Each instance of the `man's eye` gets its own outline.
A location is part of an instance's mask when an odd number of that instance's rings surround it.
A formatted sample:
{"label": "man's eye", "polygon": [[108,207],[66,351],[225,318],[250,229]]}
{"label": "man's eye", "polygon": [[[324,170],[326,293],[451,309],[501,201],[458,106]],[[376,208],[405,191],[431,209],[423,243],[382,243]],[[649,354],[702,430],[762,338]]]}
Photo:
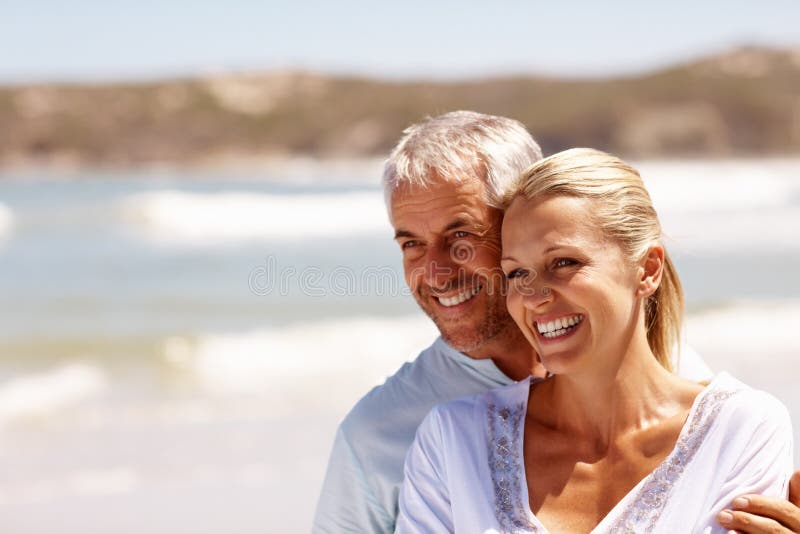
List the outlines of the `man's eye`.
{"label": "man's eye", "polygon": [[465,238],[469,236],[469,233],[465,231],[456,231],[453,233],[453,237],[458,239]]}
{"label": "man's eye", "polygon": [[557,258],[553,263],[553,267],[556,268],[572,266],[579,264],[576,260],[568,258]]}
{"label": "man's eye", "polygon": [[403,242],[400,245],[403,250],[415,247],[419,245],[419,242],[415,240],[411,240]]}

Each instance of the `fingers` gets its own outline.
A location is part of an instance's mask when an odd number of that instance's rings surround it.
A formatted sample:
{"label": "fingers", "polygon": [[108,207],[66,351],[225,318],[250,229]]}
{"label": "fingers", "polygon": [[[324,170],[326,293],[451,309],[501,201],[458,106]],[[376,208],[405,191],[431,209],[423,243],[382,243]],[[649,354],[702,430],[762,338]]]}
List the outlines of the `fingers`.
{"label": "fingers", "polygon": [[760,495],[745,495],[734,500],[733,505],[733,510],[744,512],[754,516],[761,516],[775,521],[788,529],[792,532],[800,532],[800,508],[786,500],[778,498],[767,497]]}
{"label": "fingers", "polygon": [[730,510],[724,510],[716,517],[720,524],[731,532],[750,534],[795,534],[773,519],[759,516],[740,511]]}
{"label": "fingers", "polygon": [[790,480],[789,489],[789,500],[796,506],[800,507],[800,470],[794,472],[794,473]]}

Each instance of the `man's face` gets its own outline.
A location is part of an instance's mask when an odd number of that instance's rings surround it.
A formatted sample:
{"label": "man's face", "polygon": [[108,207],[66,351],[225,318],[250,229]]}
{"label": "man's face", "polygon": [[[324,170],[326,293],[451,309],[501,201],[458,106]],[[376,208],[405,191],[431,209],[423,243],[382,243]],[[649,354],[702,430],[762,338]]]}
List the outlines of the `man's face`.
{"label": "man's face", "polygon": [[500,269],[500,231],[502,216],[500,211],[484,204],[484,186],[478,179],[459,184],[441,181],[426,189],[405,185],[400,186],[393,194],[391,200],[391,213],[396,239],[402,250],[405,279],[419,305],[436,324],[445,341],[457,350],[468,353],[484,349],[509,328],[516,328],[505,306],[505,280]]}

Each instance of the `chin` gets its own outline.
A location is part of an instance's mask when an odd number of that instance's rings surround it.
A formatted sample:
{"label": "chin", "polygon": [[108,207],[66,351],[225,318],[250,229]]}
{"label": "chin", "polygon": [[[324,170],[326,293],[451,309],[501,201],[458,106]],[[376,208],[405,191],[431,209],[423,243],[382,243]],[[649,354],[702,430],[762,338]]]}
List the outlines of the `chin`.
{"label": "chin", "polygon": [[444,341],[453,348],[460,352],[474,351],[482,347],[488,341],[485,337],[473,332],[447,332],[440,329],[440,333]]}
{"label": "chin", "polygon": [[559,353],[547,355],[540,355],[541,363],[548,372],[554,374],[572,374],[576,369],[578,355],[573,353]]}

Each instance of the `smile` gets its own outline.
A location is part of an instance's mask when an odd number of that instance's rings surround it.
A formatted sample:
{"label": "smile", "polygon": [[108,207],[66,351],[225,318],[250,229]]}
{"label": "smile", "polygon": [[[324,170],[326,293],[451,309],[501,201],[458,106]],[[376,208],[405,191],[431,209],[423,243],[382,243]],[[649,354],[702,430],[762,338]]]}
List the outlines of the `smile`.
{"label": "smile", "polygon": [[455,296],[447,298],[448,297],[436,297],[439,303],[446,307],[450,307],[458,305],[474,297],[481,289],[481,285],[473,289],[465,291]]}
{"label": "smile", "polygon": [[551,339],[557,338],[567,334],[574,330],[583,319],[583,315],[574,315],[572,316],[563,317],[544,323],[535,322],[535,325],[539,332],[544,338]]}

